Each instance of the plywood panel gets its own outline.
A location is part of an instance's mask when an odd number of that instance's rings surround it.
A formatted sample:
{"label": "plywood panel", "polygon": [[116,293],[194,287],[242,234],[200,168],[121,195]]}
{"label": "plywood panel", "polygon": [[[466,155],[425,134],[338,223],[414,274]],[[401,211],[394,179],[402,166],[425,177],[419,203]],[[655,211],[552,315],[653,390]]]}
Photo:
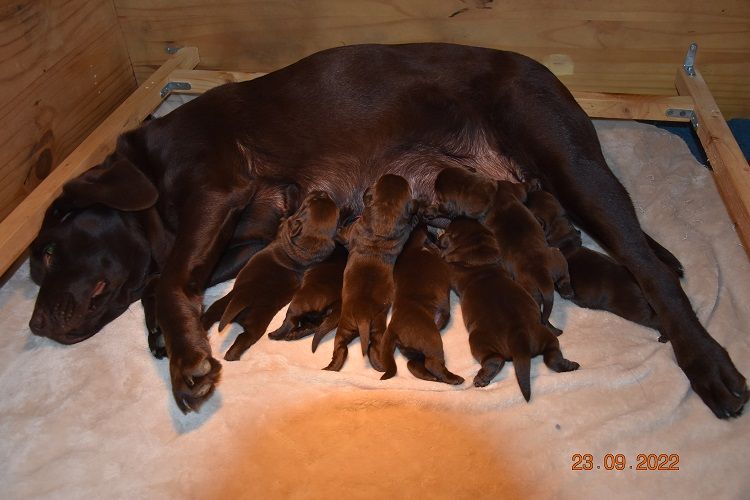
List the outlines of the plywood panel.
{"label": "plywood panel", "polygon": [[695,41],[700,45],[698,63],[726,116],[750,115],[750,27],[750,2],[743,0],[717,0],[713,2],[686,2],[682,0],[612,2],[533,0],[488,1],[484,0],[290,0],[229,2],[225,0],[195,0],[190,3],[172,0],[114,0],[138,80],[142,79],[166,58],[165,46],[196,45],[201,53],[201,68],[270,71],[321,49],[345,44],[444,41],[516,50],[546,63],[571,87],[578,90],[657,94],[674,94],[674,67],[682,61],[689,42]]}
{"label": "plywood panel", "polygon": [[0,130],[0,220],[4,217],[137,86],[111,0],[74,0],[62,1],[21,0],[0,8],[0,120],[4,125]]}

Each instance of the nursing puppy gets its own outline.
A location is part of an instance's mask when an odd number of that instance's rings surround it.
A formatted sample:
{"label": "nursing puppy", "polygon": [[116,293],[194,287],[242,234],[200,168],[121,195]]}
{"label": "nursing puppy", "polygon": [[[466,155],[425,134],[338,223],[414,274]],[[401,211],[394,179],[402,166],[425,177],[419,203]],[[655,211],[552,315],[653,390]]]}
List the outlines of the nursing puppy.
{"label": "nursing puppy", "polygon": [[452,285],[459,295],[464,322],[469,334],[469,341],[472,354],[482,366],[473,380],[476,387],[486,386],[499,373],[506,361],[513,361],[517,380],[526,401],[530,400],[530,358],[539,354],[543,355],[545,364],[554,371],[560,372],[576,370],[580,365],[563,357],[556,337],[541,321],[539,309],[533,298],[518,284],[513,281],[501,263],[501,257],[497,242],[490,231],[476,220],[461,217],[454,219],[438,242],[443,255],[449,266]]}
{"label": "nursing puppy", "polygon": [[409,360],[407,365],[410,372],[418,378],[431,381],[438,381],[454,385],[463,384],[464,378],[447,371],[440,331],[444,328],[450,317],[450,278],[448,268],[444,260],[433,251],[425,247],[428,242],[428,235],[425,225],[419,225],[412,233],[397,260],[394,269],[395,295],[391,319],[382,340],[380,358],[385,370],[382,380],[393,377],[397,370],[394,358],[394,350],[397,345],[400,350]]}
{"label": "nursing puppy", "polygon": [[553,304],[555,287],[564,298],[572,296],[566,260],[558,249],[548,247],[543,232],[532,213],[523,205],[528,192],[539,189],[537,184],[494,181],[458,167],[450,167],[441,171],[436,178],[435,189],[439,212],[446,214],[450,217],[463,216],[481,220],[494,234],[499,244],[501,259],[513,278],[542,306],[542,321],[559,335],[563,332],[548,323]]}
{"label": "nursing puppy", "polygon": [[[341,315],[335,338],[332,360],[325,369],[337,371],[341,369],[348,355],[347,346],[355,337],[360,336],[363,355],[369,354],[371,366],[383,372],[378,356],[378,345],[386,328],[387,314],[393,300],[394,293],[393,266],[416,222],[416,202],[412,199],[409,184],[404,178],[390,173],[380,177],[373,187],[365,192],[363,199],[365,206],[361,217],[351,225],[346,234],[349,256],[344,274]],[[375,345],[376,349],[370,349],[371,342]]]}
{"label": "nursing puppy", "polygon": [[304,271],[310,266],[320,262],[332,252],[335,244],[333,240],[337,225],[339,210],[329,196],[321,191],[313,191],[303,201],[297,212],[282,223],[277,236],[269,245],[254,256],[240,272],[230,293],[209,308],[203,319],[204,328],[211,325],[220,313],[220,330],[233,321],[238,322],[244,329],[224,356],[226,360],[238,360],[244,351],[254,344],[263,334],[276,313],[291,300],[301,281]]}
{"label": "nursing puppy", "polygon": [[270,338],[276,340],[295,340],[314,334],[312,348],[314,353],[321,338],[337,326],[341,310],[341,297],[343,282],[343,276],[348,254],[345,248],[338,243],[331,255],[321,262],[307,270],[303,276],[301,286],[294,295],[288,309],[283,323],[280,328],[269,334]]}
{"label": "nursing puppy", "polygon": [[[570,222],[561,206],[554,196],[544,191],[530,192],[526,204],[543,226],[548,243],[560,249],[567,259],[573,295],[570,300],[581,307],[607,311],[634,322],[660,331],[659,322],[655,312],[648,303],[640,287],[628,270],[610,257],[582,246],[580,233]],[[667,337],[662,334],[658,340],[667,343]]]}

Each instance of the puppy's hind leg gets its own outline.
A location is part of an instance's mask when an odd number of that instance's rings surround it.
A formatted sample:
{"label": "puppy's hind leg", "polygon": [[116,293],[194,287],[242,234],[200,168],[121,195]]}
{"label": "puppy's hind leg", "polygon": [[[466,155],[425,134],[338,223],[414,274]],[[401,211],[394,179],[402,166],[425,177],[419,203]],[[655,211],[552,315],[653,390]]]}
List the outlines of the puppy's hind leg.
{"label": "puppy's hind leg", "polygon": [[545,337],[548,337],[548,341],[543,352],[543,358],[544,362],[548,367],[556,372],[565,372],[577,370],[580,366],[577,362],[571,361],[563,357],[562,353],[559,347],[559,341],[555,337],[550,335],[550,333],[545,331],[544,333]]}
{"label": "puppy's hind leg", "polygon": [[315,352],[320,342],[325,336],[327,334],[338,326],[341,313],[341,301],[336,301],[332,306],[331,313],[325,318],[321,324],[310,332],[313,334],[312,347],[312,352]]}
{"label": "puppy's hind leg", "polygon": [[573,298],[574,294],[569,273],[567,260],[559,249],[555,248],[551,248],[549,249],[552,260],[552,265],[551,269],[553,270],[552,276],[554,283],[554,285],[560,296],[566,299],[570,299]]}
{"label": "puppy's hind leg", "polygon": [[459,385],[464,382],[464,378],[453,373],[448,370],[445,364],[444,358],[426,357],[424,363],[424,367],[432,374],[433,374],[437,381],[452,385]]}
{"label": "puppy's hind leg", "polygon": [[337,331],[335,336],[333,353],[331,362],[323,369],[330,371],[340,371],[343,366],[348,354],[348,346],[354,338],[358,336],[356,329],[346,328],[340,326]]}
{"label": "puppy's hind leg", "polygon": [[481,368],[475,376],[473,382],[474,386],[479,387],[487,386],[492,380],[502,369],[505,363],[505,359],[501,356],[497,354],[491,354],[484,358],[481,363]]}
{"label": "puppy's hind leg", "polygon": [[219,321],[223,314],[228,303],[230,302],[232,296],[231,291],[223,297],[214,302],[201,316],[201,323],[204,329],[208,330],[211,326]]}
{"label": "puppy's hind leg", "polygon": [[228,361],[234,361],[239,360],[243,353],[258,341],[264,334],[268,325],[277,311],[270,310],[266,311],[253,310],[252,312],[246,309],[237,316],[234,321],[241,325],[245,329],[238,336],[230,348],[225,354],[224,359]]}

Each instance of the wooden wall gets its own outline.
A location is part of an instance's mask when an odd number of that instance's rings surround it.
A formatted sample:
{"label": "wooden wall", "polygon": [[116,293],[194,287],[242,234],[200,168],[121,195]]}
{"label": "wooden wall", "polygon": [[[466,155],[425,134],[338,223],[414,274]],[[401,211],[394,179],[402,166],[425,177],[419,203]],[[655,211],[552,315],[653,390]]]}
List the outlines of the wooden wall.
{"label": "wooden wall", "polygon": [[4,218],[34,187],[136,87],[136,82],[111,0],[16,0],[3,2],[0,6],[0,140],[0,219]]}
{"label": "wooden wall", "polygon": [[393,43],[423,41],[445,41],[517,50],[546,63],[573,89],[639,93],[674,94],[674,75],[691,41],[699,43],[698,63],[724,113],[730,117],[750,115],[750,0],[494,0],[244,0],[232,2],[225,0],[114,0],[138,81],[142,80],[166,58],[165,46],[196,45],[200,51],[202,68],[271,71],[315,51],[339,45],[372,42]]}

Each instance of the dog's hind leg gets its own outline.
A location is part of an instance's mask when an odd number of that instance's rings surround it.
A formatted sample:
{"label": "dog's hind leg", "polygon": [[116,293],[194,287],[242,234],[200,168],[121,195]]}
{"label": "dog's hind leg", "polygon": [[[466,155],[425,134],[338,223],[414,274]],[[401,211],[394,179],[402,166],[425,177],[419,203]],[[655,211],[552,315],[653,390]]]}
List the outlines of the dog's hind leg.
{"label": "dog's hind leg", "polygon": [[339,325],[335,338],[332,359],[328,366],[325,367],[324,370],[335,371],[340,371],[346,360],[348,353],[348,346],[358,335],[356,328],[345,328]]}
{"label": "dog's hind leg", "polygon": [[477,387],[482,387],[487,386],[502,369],[505,363],[505,359],[501,356],[497,354],[487,355],[482,361],[480,369],[474,378],[473,385]]}
{"label": "dog's hind leg", "polygon": [[631,200],[626,190],[610,170],[603,156],[596,132],[589,118],[562,84],[547,70],[540,66],[529,67],[525,88],[498,90],[495,109],[503,109],[493,115],[499,142],[512,145],[527,144],[523,152],[530,168],[540,174],[545,188],[556,196],[568,214],[634,276],[659,319],[662,333],[670,339],[677,362],[688,378],[693,389],[718,418],[738,417],[750,396],[745,378],[737,369],[725,349],[708,334],[699,321],[673,270],[662,262],[652,249],[640,226]]}
{"label": "dog's hind leg", "polygon": [[268,309],[260,312],[257,308],[252,310],[245,309],[237,316],[234,321],[243,327],[244,331],[239,334],[230,348],[225,354],[224,359],[228,361],[234,361],[239,360],[243,353],[258,341],[262,337],[278,309]]}
{"label": "dog's hind leg", "polygon": [[644,231],[643,233],[647,242],[658,258],[670,268],[681,279],[684,275],[684,269],[682,263],[668,250],[651,237],[649,234]]}

